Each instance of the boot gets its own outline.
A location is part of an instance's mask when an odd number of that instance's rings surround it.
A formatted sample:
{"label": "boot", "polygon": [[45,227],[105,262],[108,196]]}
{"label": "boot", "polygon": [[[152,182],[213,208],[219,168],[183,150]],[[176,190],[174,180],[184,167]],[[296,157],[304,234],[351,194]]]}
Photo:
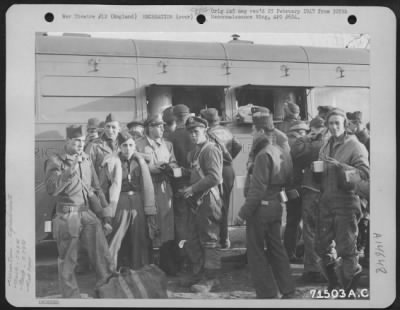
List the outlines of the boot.
{"label": "boot", "polygon": [[335,272],[336,261],[327,265],[325,265],[323,261],[321,260],[320,259],[318,263],[321,270],[321,274],[327,279],[328,283],[328,291],[330,292],[335,289],[339,287],[340,285],[338,281],[337,276]]}
{"label": "boot", "polygon": [[218,275],[217,277],[218,270],[212,269],[205,269],[203,275],[202,279],[197,283],[191,286],[191,291],[195,292],[196,293],[207,293],[218,287],[220,283],[219,284]]}
{"label": "boot", "polygon": [[188,273],[184,273],[180,276],[179,281],[180,286],[185,287],[191,287],[192,285],[197,283],[202,280],[204,271],[204,265],[203,263],[199,263],[195,264],[191,263],[191,269]]}
{"label": "boot", "polygon": [[354,274],[352,279],[347,283],[347,287],[345,289],[347,294],[352,290],[355,292],[357,289],[359,280],[361,276],[362,270],[362,269],[361,265],[357,264],[357,268],[355,273]]}
{"label": "boot", "polygon": [[356,291],[358,282],[361,275],[362,269],[361,265],[357,264],[356,270],[352,278],[350,279],[346,278],[344,274],[342,259],[340,261],[335,268],[335,271],[338,277],[340,283],[345,292],[347,297],[352,289],[353,293],[354,292]]}
{"label": "boot", "polygon": [[217,277],[218,270],[221,268],[221,261],[220,256],[219,249],[215,248],[204,248],[204,269],[203,276],[201,281],[191,286],[191,290],[198,293],[205,293],[209,292],[219,284]]}

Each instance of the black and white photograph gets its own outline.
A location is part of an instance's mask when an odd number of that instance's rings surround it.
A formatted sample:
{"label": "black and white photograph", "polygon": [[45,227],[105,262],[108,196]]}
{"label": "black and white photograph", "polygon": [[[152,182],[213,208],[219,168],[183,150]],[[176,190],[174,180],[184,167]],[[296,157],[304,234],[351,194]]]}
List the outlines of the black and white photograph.
{"label": "black and white photograph", "polygon": [[[383,141],[373,141],[386,134],[387,144],[395,135],[373,125],[382,123],[374,100],[378,88],[371,54],[375,38],[372,31],[319,30],[315,21],[315,27],[302,27],[300,33],[291,21],[289,30],[257,31],[252,26],[238,28],[235,20],[273,19],[277,23],[318,14],[318,22],[330,14],[343,15],[347,24],[357,23],[351,9],[277,8],[225,7],[185,7],[181,14],[156,9],[124,11],[101,9],[91,14],[90,9],[43,14],[45,22],[59,18],[68,23],[93,21],[92,27],[35,27],[31,33],[30,70],[19,68],[18,72],[30,76],[29,116],[24,121],[31,131],[29,170],[34,192],[29,204],[30,213],[17,224],[13,222],[20,212],[16,202],[24,192],[7,191],[7,239],[10,247],[6,250],[6,283],[14,289],[27,293],[42,306],[56,306],[71,300],[81,300],[83,305],[98,305],[95,300],[174,300],[177,307],[205,304],[225,306],[224,301],[264,301],[256,306],[297,305],[289,302],[320,301],[319,306],[338,301],[349,306],[371,305],[377,294],[375,278],[394,271],[396,266],[387,255],[394,243],[395,222],[381,223],[396,206],[389,196],[386,208],[392,210],[384,216],[373,202],[379,201],[372,189],[387,186],[381,174],[373,180],[375,162],[380,156],[390,164],[393,148],[382,154]],[[179,29],[181,19],[198,25],[217,22],[236,24],[233,28],[215,26],[213,31]],[[115,29],[114,21],[141,19],[143,24],[139,30]],[[152,19],[174,19],[175,27],[143,30]],[[7,175],[24,173],[11,158],[7,163]],[[114,27],[96,27],[100,20],[108,20]],[[27,237],[16,237],[16,231],[26,226]],[[394,119],[389,119],[388,128],[394,128]],[[12,75],[13,84],[18,81],[17,75]]]}

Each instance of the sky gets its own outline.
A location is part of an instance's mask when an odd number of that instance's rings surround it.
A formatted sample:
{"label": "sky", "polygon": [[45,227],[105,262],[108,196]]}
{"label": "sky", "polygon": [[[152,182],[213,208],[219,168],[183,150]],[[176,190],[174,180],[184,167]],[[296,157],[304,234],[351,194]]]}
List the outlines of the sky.
{"label": "sky", "polygon": [[[358,48],[369,48],[369,43],[370,39],[368,35],[360,34],[335,34],[301,33],[291,34],[293,33],[238,33],[241,40],[245,40],[252,41],[256,44],[289,45],[314,46],[325,47],[336,47],[341,48],[345,47]],[[91,37],[114,38],[132,39],[141,40],[157,40],[180,41],[213,42],[227,42],[231,40],[233,33],[213,32],[214,33],[206,32],[187,33],[183,32],[90,32]],[[49,35],[62,35],[62,33],[49,33]]]}

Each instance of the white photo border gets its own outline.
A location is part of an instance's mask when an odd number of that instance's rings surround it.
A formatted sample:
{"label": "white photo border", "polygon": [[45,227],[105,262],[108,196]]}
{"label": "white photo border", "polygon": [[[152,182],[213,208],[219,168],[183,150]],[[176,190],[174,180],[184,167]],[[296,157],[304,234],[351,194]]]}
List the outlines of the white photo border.
{"label": "white photo border", "polygon": [[[235,5],[223,6],[118,6],[96,5],[13,5],[6,13],[6,194],[7,201],[6,228],[6,297],[9,303],[16,306],[88,306],[105,307],[109,306],[146,307],[299,307],[315,308],[324,307],[359,307],[365,308],[390,306],[396,296],[396,179],[396,65],[396,18],[392,10],[382,7],[345,7],[350,14],[302,15],[301,20],[275,21],[258,21],[210,19],[208,15],[211,8],[239,8]],[[34,187],[34,142],[35,124],[34,120],[35,76],[35,33],[40,32],[134,32],[227,32],[231,33],[252,32],[281,33],[368,33],[371,38],[370,61],[371,165],[371,223],[370,300],[364,300],[222,300],[106,300],[90,299],[76,300],[60,299],[44,303],[42,299],[36,297],[35,284],[35,224]],[[106,21],[79,19],[63,19],[61,14],[98,14],[106,12],[123,13],[128,11],[138,14],[149,13],[175,14],[185,12],[205,14],[207,21],[202,25],[193,20],[172,20],[167,23],[162,20],[112,20]],[[25,280],[19,284],[12,261],[16,251],[16,246],[26,261]],[[45,22],[44,15],[50,11],[56,16],[52,23]],[[357,23],[351,26],[347,21],[349,15],[357,16]],[[293,6],[289,9],[320,8],[316,7]],[[286,8],[276,6],[264,8]],[[375,253],[383,252],[384,256]]]}

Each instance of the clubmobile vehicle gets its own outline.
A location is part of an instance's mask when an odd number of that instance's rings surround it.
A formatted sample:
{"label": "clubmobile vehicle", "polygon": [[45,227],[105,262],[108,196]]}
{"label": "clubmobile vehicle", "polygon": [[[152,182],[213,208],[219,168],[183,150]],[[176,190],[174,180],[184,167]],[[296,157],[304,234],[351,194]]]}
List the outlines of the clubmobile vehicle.
{"label": "clubmobile vehicle", "polygon": [[36,68],[35,125],[36,243],[50,239],[52,235],[44,231],[44,222],[51,219],[54,211],[54,198],[47,195],[44,180],[44,161],[52,154],[62,149],[65,138],[65,128],[70,124],[86,124],[89,117],[96,117],[103,121],[108,113],[113,112],[123,125],[135,118],[145,119],[149,114],[161,112],[168,106],[184,103],[196,114],[205,107],[218,109],[223,121],[243,144],[243,149],[233,163],[236,174],[235,186],[232,195],[229,219],[231,224],[243,201],[243,186],[246,173],[246,163],[251,145],[251,117],[249,113],[251,105],[268,107],[273,113],[276,122],[283,120],[283,103],[290,101],[300,105],[302,119],[308,120],[317,114],[317,107],[321,105],[333,105],[349,111],[361,110],[367,119],[369,115],[369,51],[365,49],[262,45],[240,40],[235,36],[229,43],[207,43],[95,38],[85,35],[50,36],[39,32],[36,37],[35,60]]}

